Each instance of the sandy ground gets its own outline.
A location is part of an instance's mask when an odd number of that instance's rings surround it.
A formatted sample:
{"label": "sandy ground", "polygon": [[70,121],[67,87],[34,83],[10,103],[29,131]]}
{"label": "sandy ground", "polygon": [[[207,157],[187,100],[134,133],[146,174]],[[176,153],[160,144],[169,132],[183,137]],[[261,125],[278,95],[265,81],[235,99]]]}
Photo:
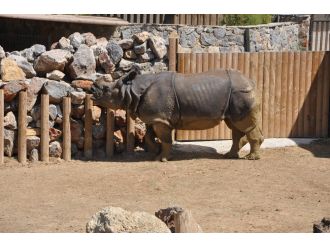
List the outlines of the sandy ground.
{"label": "sandy ground", "polygon": [[[177,205],[191,210],[194,217],[205,232],[311,232],[313,222],[321,220],[325,216],[330,216],[330,142],[329,140],[302,147],[290,147],[262,150],[262,159],[257,161],[240,160],[225,160],[211,147],[200,146],[191,153],[177,147],[173,154],[173,160],[165,164],[153,161],[151,155],[143,152],[138,152],[132,155],[118,155],[112,162],[98,161],[78,161],[66,162],[54,160],[48,164],[39,163],[23,165],[18,164],[14,159],[6,159],[5,165],[0,168],[0,232],[84,232],[86,223],[94,213],[106,206],[117,206],[134,211],[145,211],[153,214],[158,209]],[[185,144],[188,149],[190,144]]]}

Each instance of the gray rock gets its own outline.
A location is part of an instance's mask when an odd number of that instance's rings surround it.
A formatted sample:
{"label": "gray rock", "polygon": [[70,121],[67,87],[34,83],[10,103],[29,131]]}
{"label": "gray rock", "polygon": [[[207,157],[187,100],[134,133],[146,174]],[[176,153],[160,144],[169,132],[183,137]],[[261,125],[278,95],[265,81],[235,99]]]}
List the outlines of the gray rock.
{"label": "gray rock", "polygon": [[30,162],[35,162],[39,161],[39,154],[38,149],[32,149],[29,155],[29,158]]}
{"label": "gray rock", "polygon": [[35,60],[35,56],[34,58],[33,52],[31,48],[27,48],[23,50],[20,53],[21,56],[27,59],[28,62],[33,63]]}
{"label": "gray rock", "polygon": [[73,118],[77,119],[81,119],[85,113],[85,109],[84,105],[73,105],[71,110],[71,114]]}
{"label": "gray rock", "polygon": [[31,111],[36,102],[40,91],[47,80],[48,79],[43,78],[36,77],[32,78],[27,90],[27,111]]}
{"label": "gray rock", "polygon": [[81,46],[80,45],[84,43],[84,39],[82,35],[78,32],[76,32],[72,34],[67,38],[70,40],[70,44],[75,48],[73,49],[77,49]]}
{"label": "gray rock", "polygon": [[95,59],[94,55],[93,50],[86,45],[82,43],[79,47],[75,54],[73,56],[73,61],[69,66],[69,72],[72,79],[83,78],[89,77],[93,75],[95,73],[96,65]]}
{"label": "gray rock", "polygon": [[132,36],[133,34],[141,32],[141,26],[139,26],[135,25],[137,26],[124,27],[124,28],[119,31],[121,31],[121,35],[123,39],[127,39],[132,38]]}
{"label": "gray rock", "polygon": [[64,37],[62,37],[58,42],[58,47],[61,49],[66,50],[72,53],[75,51],[73,47],[70,42],[70,40]]}
{"label": "gray rock", "polygon": [[123,70],[124,71],[129,71],[132,67],[134,63],[135,62],[133,62],[123,59],[122,58],[119,64],[119,68]]}
{"label": "gray rock", "polygon": [[201,44],[205,46],[213,46],[217,45],[217,40],[215,36],[211,33],[202,33],[201,36]]}
{"label": "gray rock", "polygon": [[38,121],[40,119],[41,115],[41,110],[40,105],[35,105],[37,106],[33,107],[30,113],[32,118],[33,118],[33,121]]}
{"label": "gray rock", "polygon": [[92,132],[93,138],[98,139],[96,140],[103,139],[105,136],[106,132],[106,128],[105,124],[101,123],[100,123],[93,125],[92,130]]}
{"label": "gray rock", "polygon": [[53,104],[50,104],[49,107],[49,115],[50,119],[54,121],[56,119],[57,115],[57,106]]}
{"label": "gray rock", "polygon": [[82,36],[86,45],[90,47],[93,45],[97,44],[97,40],[93,33],[87,32],[88,33],[83,33]]}
{"label": "gray rock", "polygon": [[84,92],[80,92],[74,91],[70,93],[71,97],[71,102],[72,104],[76,104],[80,105],[83,104],[86,96],[86,93]]}
{"label": "gray rock", "polygon": [[47,51],[43,53],[36,59],[35,63],[34,68],[38,73],[45,74],[54,70],[58,70],[63,71],[65,67],[72,58],[72,54],[68,51],[59,49],[52,49],[54,50]]}
{"label": "gray rock", "polygon": [[134,41],[133,40],[133,39],[123,39],[119,41],[118,42],[117,44],[121,46],[121,48],[125,50],[133,48]]}
{"label": "gray rock", "polygon": [[119,233],[123,232],[132,233],[170,233],[170,231],[166,224],[156,217],[155,216],[145,212],[130,212],[118,207],[107,207],[96,213],[92,218],[86,225],[86,233]]}
{"label": "gray rock", "polygon": [[179,43],[182,47],[191,48],[195,46],[198,40],[199,35],[196,33],[192,31],[192,32],[187,34],[187,32],[182,31],[180,32],[179,33]]}
{"label": "gray rock", "polygon": [[107,52],[102,52],[98,57],[98,58],[100,65],[104,70],[107,74],[109,74],[115,71],[115,66]]}
{"label": "gray rock", "polygon": [[157,57],[160,59],[161,59],[167,54],[167,50],[166,46],[165,41],[162,37],[156,36],[151,36],[149,40],[148,39],[148,43],[151,49],[156,56]]}
{"label": "gray rock", "polygon": [[74,89],[67,83],[62,81],[58,81],[48,80],[44,85],[45,92],[49,94],[49,101],[50,103],[57,104],[62,102],[62,98],[69,95],[70,93],[74,91]]}
{"label": "gray rock", "polygon": [[139,44],[145,43],[150,37],[152,35],[148,32],[144,31],[143,32],[137,33],[132,36],[132,37],[136,43],[137,42]]}
{"label": "gray rock", "polygon": [[27,89],[27,85],[28,86],[25,82],[21,81],[10,81],[10,82],[6,84],[1,88],[4,89],[4,98],[5,102],[11,102],[17,95],[20,91]]}
{"label": "gray rock", "polygon": [[139,61],[139,63],[143,63],[148,62],[154,59],[155,57],[154,53],[150,50],[147,51],[147,52],[141,55],[139,55],[138,63]]}
{"label": "gray rock", "polygon": [[146,52],[147,48],[147,44],[146,42],[138,45],[136,45],[134,46],[134,50],[135,54],[144,54]]}
{"label": "gray rock", "polygon": [[66,75],[62,72],[58,70],[53,70],[55,71],[52,71],[46,74],[46,78],[47,78],[51,80],[59,81],[63,79],[65,76]]}
{"label": "gray rock", "polygon": [[13,112],[11,111],[7,113],[4,118],[4,127],[8,129],[14,130],[17,129],[17,123],[16,118]]}
{"label": "gray rock", "polygon": [[31,122],[32,124],[33,120],[32,116],[28,115],[27,116],[26,121],[27,119],[27,123],[28,127],[30,124]]}
{"label": "gray rock", "polygon": [[12,157],[14,154],[14,147],[15,141],[17,138],[17,132],[13,130],[4,129],[4,154],[9,157]]}
{"label": "gray rock", "polygon": [[38,149],[38,148],[40,144],[40,138],[37,136],[27,136],[27,153],[29,153],[34,149]]}
{"label": "gray rock", "polygon": [[36,58],[42,54],[42,53],[46,52],[46,47],[44,45],[38,44],[36,44],[32,46],[31,46],[30,50],[31,49],[33,53],[33,57]]}
{"label": "gray rock", "polygon": [[109,41],[106,47],[107,50],[111,60],[114,64],[118,64],[123,56],[123,51],[121,47],[115,42],[113,41]]}
{"label": "gray rock", "polygon": [[50,143],[49,148],[49,155],[50,157],[54,157],[58,158],[61,157],[62,153],[62,149],[61,145],[58,141],[54,141]]}

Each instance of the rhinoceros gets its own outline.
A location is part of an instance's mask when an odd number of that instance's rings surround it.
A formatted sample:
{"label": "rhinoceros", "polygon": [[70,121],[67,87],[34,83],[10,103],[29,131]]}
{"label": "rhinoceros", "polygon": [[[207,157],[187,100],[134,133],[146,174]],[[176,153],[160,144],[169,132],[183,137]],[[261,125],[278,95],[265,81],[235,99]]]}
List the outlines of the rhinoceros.
{"label": "rhinoceros", "polygon": [[[211,128],[219,124],[222,119],[232,131],[233,144],[229,152],[223,156],[227,158],[239,158],[239,151],[248,141],[252,148],[246,159],[260,159],[259,149],[264,139],[260,126],[260,104],[258,99],[254,82],[236,70],[220,69],[213,71],[191,74],[184,74],[173,72],[162,72],[154,74],[147,74],[141,75],[133,70],[125,77],[110,85],[94,85],[92,89],[94,104],[114,109],[127,109],[133,117],[138,117],[146,123],[147,128],[145,139],[147,150],[153,152],[158,152],[156,160],[168,161],[172,144],[172,130],[201,130]],[[156,136],[160,141],[160,146],[155,140]]]}

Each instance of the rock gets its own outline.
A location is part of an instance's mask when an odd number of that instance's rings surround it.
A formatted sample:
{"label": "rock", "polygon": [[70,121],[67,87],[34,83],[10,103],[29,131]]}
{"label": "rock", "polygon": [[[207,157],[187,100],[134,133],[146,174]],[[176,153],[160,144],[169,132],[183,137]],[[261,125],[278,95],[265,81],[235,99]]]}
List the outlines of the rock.
{"label": "rock", "polygon": [[89,77],[93,74],[95,73],[96,65],[95,58],[92,49],[87,46],[88,45],[82,44],[73,56],[73,61],[69,66],[69,72],[72,79],[75,79],[85,77],[83,78]]}
{"label": "rock", "polygon": [[178,213],[178,212],[182,212],[184,210],[180,207],[168,207],[170,208],[162,209],[161,209],[156,212],[155,211],[155,216],[164,222],[171,231],[173,233],[175,233],[175,226],[174,215]]}
{"label": "rock", "polygon": [[75,88],[80,88],[84,90],[88,90],[87,91],[91,90],[92,84],[93,86],[93,81],[87,80],[75,80],[73,81],[72,81],[71,85]]}
{"label": "rock", "polygon": [[67,96],[72,92],[75,90],[67,83],[63,81],[58,81],[48,80],[44,85],[45,92],[49,94],[49,102],[55,104],[61,103],[63,97]]}
{"label": "rock", "polygon": [[12,157],[14,154],[14,147],[15,141],[17,138],[17,132],[13,130],[4,129],[4,154],[9,157]]}
{"label": "rock", "polygon": [[115,141],[119,143],[123,143],[124,142],[124,138],[122,133],[121,130],[118,130],[114,131],[114,137]]}
{"label": "rock", "polygon": [[154,59],[155,57],[154,53],[152,51],[148,50],[147,52],[141,55],[139,55],[139,60],[137,60],[141,63],[149,62],[150,61]]}
{"label": "rock", "polygon": [[62,149],[61,145],[58,141],[54,141],[50,143],[49,148],[49,156],[52,157],[60,158],[62,154]]}
{"label": "rock", "polygon": [[80,46],[84,43],[84,39],[82,35],[78,32],[76,32],[72,34],[67,38],[71,41],[70,42],[74,49],[78,50]]}
{"label": "rock", "polygon": [[227,29],[223,28],[219,27],[221,28],[215,28],[214,31],[214,36],[218,39],[223,39],[226,35],[226,30]]}
{"label": "rock", "polygon": [[59,48],[59,46],[58,42],[54,42],[50,47],[50,50],[57,49]]}
{"label": "rock", "polygon": [[60,49],[52,49],[54,50],[47,51],[41,54],[36,60],[34,65],[34,69],[38,72],[36,73],[44,74],[48,73],[54,70],[59,70],[63,72],[65,67],[72,59],[72,55],[69,51]]}
{"label": "rock", "polygon": [[119,41],[118,42],[117,44],[121,46],[121,48],[125,50],[133,48],[134,41],[133,40],[133,39],[123,39]]}
{"label": "rock", "polygon": [[27,111],[31,111],[36,102],[40,91],[47,80],[48,79],[35,77],[33,78],[32,78],[27,90]]}
{"label": "rock", "polygon": [[106,127],[104,123],[99,123],[92,126],[92,132],[93,138],[98,139],[96,140],[103,139],[105,137],[106,131]]}
{"label": "rock", "polygon": [[118,64],[121,59],[123,56],[123,51],[121,47],[116,43],[113,41],[109,41],[106,47],[107,50],[111,60],[113,64]]}
{"label": "rock", "polygon": [[130,212],[118,207],[107,207],[96,213],[92,218],[86,225],[86,233],[119,233],[123,232],[136,233],[168,233],[171,231],[167,228],[166,224],[153,215],[145,212]]}
{"label": "rock", "polygon": [[55,122],[59,124],[63,123],[62,122],[63,116],[62,111],[60,105],[56,105],[57,112],[57,116]]}
{"label": "rock", "polygon": [[54,121],[56,119],[57,115],[57,106],[53,104],[50,104],[49,107],[49,118]]}
{"label": "rock", "polygon": [[100,64],[100,65],[104,70],[107,74],[109,74],[113,72],[114,72],[115,68],[115,66],[111,60],[109,54],[108,56],[107,52],[103,52],[98,56],[98,60]]}
{"label": "rock", "polygon": [[167,50],[165,41],[162,37],[156,36],[151,36],[149,40],[148,39],[149,45],[154,54],[160,59],[161,59],[167,54]]}
{"label": "rock", "polygon": [[58,70],[53,70],[55,71],[52,71],[46,74],[46,78],[47,78],[51,80],[59,81],[63,79],[65,76],[66,75],[62,72]]}
{"label": "rock", "polygon": [[23,81],[11,81],[3,86],[4,94],[4,98],[5,102],[11,102],[16,96],[19,92],[24,90],[27,88],[27,84]]}
{"label": "rock", "polygon": [[93,106],[92,109],[92,118],[94,122],[99,122],[101,115],[102,111],[100,107],[96,106]]}
{"label": "rock", "polygon": [[38,149],[32,149],[29,155],[29,158],[30,162],[34,162],[39,161],[39,156]]}
{"label": "rock", "polygon": [[78,121],[71,118],[70,122],[71,138],[72,142],[77,143],[79,142],[81,135],[82,137],[83,131],[83,123],[82,125],[81,121]]}
{"label": "rock", "polygon": [[182,47],[191,48],[195,46],[198,41],[198,39],[199,35],[192,30],[192,32],[188,32],[188,33],[184,31],[180,32],[180,28],[179,30],[179,33],[181,33],[179,36],[179,43]]}
{"label": "rock", "polygon": [[313,233],[330,233],[330,218],[323,218],[321,221],[321,222],[313,224]]}
{"label": "rock", "polygon": [[41,112],[40,105],[36,105],[36,106],[32,108],[31,112],[30,112],[32,117],[34,121],[38,121],[39,120],[41,116]]}
{"label": "rock", "polygon": [[50,128],[49,129],[49,133],[50,141],[54,141],[59,139],[62,135],[62,131],[52,127]]}
{"label": "rock", "polygon": [[4,58],[1,60],[0,67],[0,74],[3,81],[23,80],[25,79],[25,74],[23,71],[17,64],[13,59],[8,58]]}
{"label": "rock", "polygon": [[38,149],[38,148],[40,144],[40,138],[36,136],[27,136],[27,153],[29,153],[34,149]]}
{"label": "rock", "polygon": [[126,126],[126,111],[119,109],[115,111],[115,125],[120,128]]}
{"label": "rock", "polygon": [[17,123],[16,118],[13,112],[11,111],[7,113],[4,118],[4,127],[8,129],[14,130],[17,129]]}
{"label": "rock", "polygon": [[135,45],[134,47],[134,50],[135,54],[144,54],[146,52],[147,48],[147,44],[146,42],[139,45]]}
{"label": "rock", "polygon": [[36,58],[45,52],[46,52],[46,47],[44,45],[38,44],[36,44],[32,46],[31,47],[30,49],[32,50],[34,58]]}
{"label": "rock", "polygon": [[69,51],[69,52],[73,53],[74,51],[74,49],[70,42],[70,40],[64,37],[62,37],[58,42],[58,48]]}
{"label": "rock", "polygon": [[[27,60],[28,62],[33,63],[35,60],[35,56],[34,58],[33,52],[31,48],[27,48],[21,51],[20,52],[20,56],[21,56]],[[15,54],[14,56],[16,56]]]}
{"label": "rock", "polygon": [[123,70],[124,71],[129,71],[132,67],[134,63],[135,62],[133,62],[123,59],[122,58],[119,64],[119,68]]}
{"label": "rock", "polygon": [[204,46],[214,46],[218,44],[217,41],[218,43],[218,41],[215,36],[211,33],[202,33],[201,36],[201,44]]}
{"label": "rock", "polygon": [[105,37],[101,37],[101,38],[96,39],[96,44],[97,46],[106,47],[108,43],[108,41]]}
{"label": "rock", "polygon": [[24,57],[15,55],[11,55],[7,58],[14,60],[21,69],[22,69],[26,76],[26,78],[31,78],[35,76],[36,76],[36,72],[33,67],[31,63],[29,63],[27,59]]}
{"label": "rock", "polygon": [[2,47],[1,45],[0,47],[0,62],[1,60],[1,59],[5,58],[5,52]]}
{"label": "rock", "polygon": [[74,104],[79,104],[77,105],[83,104],[86,96],[86,93],[84,92],[80,92],[74,91],[72,92],[71,93],[71,103]]}
{"label": "rock", "polygon": [[136,52],[135,54],[134,50],[128,50],[124,52],[124,58],[127,59],[135,60],[137,57]]}
{"label": "rock", "polygon": [[85,113],[85,109],[84,105],[73,105],[71,111],[71,116],[76,119],[81,119]]}
{"label": "rock", "polygon": [[135,121],[135,126],[134,124],[135,130],[135,140],[137,144],[138,145],[142,145],[144,142],[144,137],[146,133],[146,127],[145,123],[144,123],[138,118],[136,118]]}
{"label": "rock", "polygon": [[93,33],[89,32],[85,33],[83,33],[82,36],[86,45],[90,47],[91,46],[97,44],[97,42],[96,38]]}
{"label": "rock", "polygon": [[26,118],[28,126],[31,125],[29,124],[33,122],[33,120],[32,116],[28,115],[27,114],[27,118]]}
{"label": "rock", "polygon": [[150,33],[149,33],[145,31],[143,32],[134,34],[132,37],[134,40],[135,41],[139,44],[141,44],[147,41],[150,37],[151,36]]}
{"label": "rock", "polygon": [[97,79],[96,77],[95,84],[98,85],[108,85],[112,83],[113,82],[113,78],[112,78],[111,74],[97,74]]}

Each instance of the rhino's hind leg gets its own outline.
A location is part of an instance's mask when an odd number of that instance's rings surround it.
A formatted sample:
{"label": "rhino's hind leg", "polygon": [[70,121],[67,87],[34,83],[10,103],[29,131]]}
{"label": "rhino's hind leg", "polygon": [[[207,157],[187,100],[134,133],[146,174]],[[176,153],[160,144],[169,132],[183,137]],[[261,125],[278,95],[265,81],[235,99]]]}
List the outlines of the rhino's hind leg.
{"label": "rhino's hind leg", "polygon": [[153,128],[157,137],[160,139],[161,143],[161,150],[160,154],[156,157],[156,160],[161,160],[159,161],[165,162],[169,160],[170,156],[171,149],[173,141],[172,138],[172,130],[170,127],[163,123],[157,123],[153,125]]}
{"label": "rhino's hind leg", "polygon": [[234,126],[229,120],[225,120],[225,121],[227,125],[232,131],[232,135],[233,143],[231,148],[229,152],[227,152],[224,156],[224,158],[231,159],[238,159],[239,157],[239,152],[240,150],[248,141],[247,137],[244,132],[241,131]]}
{"label": "rhino's hind leg", "polygon": [[160,143],[158,143],[155,141],[156,135],[154,131],[152,126],[151,125],[147,125],[146,128],[145,140],[146,148],[147,151],[150,152],[154,153],[159,154],[161,147],[160,148]]}

